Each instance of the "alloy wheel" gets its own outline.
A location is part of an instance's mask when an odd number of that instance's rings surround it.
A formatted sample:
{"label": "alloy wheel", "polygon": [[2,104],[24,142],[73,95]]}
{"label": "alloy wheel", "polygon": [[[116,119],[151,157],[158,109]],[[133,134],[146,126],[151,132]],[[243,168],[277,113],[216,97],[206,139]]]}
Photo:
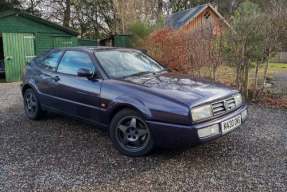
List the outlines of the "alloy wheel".
{"label": "alloy wheel", "polygon": [[136,152],[134,151],[139,151],[146,147],[148,144],[150,137],[150,133],[148,128],[145,122],[137,117],[135,116],[129,116],[121,119],[118,123],[116,130],[116,138],[121,146],[126,150]]}
{"label": "alloy wheel", "polygon": [[29,115],[33,115],[37,113],[38,107],[37,101],[35,95],[34,96],[33,92],[29,91],[25,94],[25,105],[26,111],[27,111]]}

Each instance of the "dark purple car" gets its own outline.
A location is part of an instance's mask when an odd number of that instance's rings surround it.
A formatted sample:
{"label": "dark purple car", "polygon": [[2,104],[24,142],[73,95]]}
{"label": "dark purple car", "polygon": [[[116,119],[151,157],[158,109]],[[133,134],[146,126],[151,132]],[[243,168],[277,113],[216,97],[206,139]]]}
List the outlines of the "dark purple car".
{"label": "dark purple car", "polygon": [[95,47],[79,47],[75,48],[54,49],[34,59],[31,63],[27,65],[22,87],[26,115],[31,119],[39,119],[46,111],[50,111],[75,117],[94,124],[98,127],[107,129],[115,147],[124,154],[131,156],[139,156],[147,154],[157,146],[178,147],[207,142],[222,136],[240,126],[247,117],[247,108],[239,92],[223,85],[190,79],[189,75],[183,75],[172,73],[148,56],[138,50],[119,48]]}
{"label": "dark purple car", "polygon": [[5,70],[4,59],[0,59],[0,75],[5,74]]}

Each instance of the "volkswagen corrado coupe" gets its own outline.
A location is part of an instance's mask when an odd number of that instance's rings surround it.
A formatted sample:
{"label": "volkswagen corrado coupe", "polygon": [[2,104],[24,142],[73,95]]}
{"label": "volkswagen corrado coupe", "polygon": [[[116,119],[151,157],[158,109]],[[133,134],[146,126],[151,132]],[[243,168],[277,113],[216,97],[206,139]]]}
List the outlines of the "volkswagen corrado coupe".
{"label": "volkswagen corrado coupe", "polygon": [[190,78],[190,76],[171,72],[153,59],[141,51],[132,49],[105,47],[78,47],[70,48],[53,49],[35,58],[27,65],[25,74],[23,78],[22,90],[25,112],[28,118],[34,120],[41,118],[48,111],[78,118],[107,130],[116,149],[127,156],[140,156],[148,154],[156,147],[170,147],[185,146],[208,142],[229,133],[241,125],[247,119],[247,107],[238,91],[223,85]]}

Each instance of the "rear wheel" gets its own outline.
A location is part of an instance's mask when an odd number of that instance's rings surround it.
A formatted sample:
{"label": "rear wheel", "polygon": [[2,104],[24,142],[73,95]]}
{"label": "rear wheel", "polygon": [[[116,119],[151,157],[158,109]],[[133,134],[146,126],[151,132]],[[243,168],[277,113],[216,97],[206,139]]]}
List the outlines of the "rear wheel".
{"label": "rear wheel", "polygon": [[29,88],[25,90],[24,95],[24,105],[25,113],[29,119],[36,120],[42,117],[44,113],[41,108],[39,101],[33,89]]}
{"label": "rear wheel", "polygon": [[146,155],[152,151],[154,144],[152,136],[149,128],[145,121],[142,117],[141,114],[133,110],[123,110],[116,114],[111,123],[109,132],[113,143],[118,150],[122,153],[128,156],[141,156]]}

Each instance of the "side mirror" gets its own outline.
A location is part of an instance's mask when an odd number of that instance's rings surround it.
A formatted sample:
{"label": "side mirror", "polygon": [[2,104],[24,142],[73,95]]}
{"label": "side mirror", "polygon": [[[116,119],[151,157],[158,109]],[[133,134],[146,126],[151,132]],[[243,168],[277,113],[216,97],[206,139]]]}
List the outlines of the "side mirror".
{"label": "side mirror", "polygon": [[140,50],[142,53],[147,54],[148,54],[148,50],[146,49],[137,49]]}
{"label": "side mirror", "polygon": [[80,68],[77,72],[77,76],[80,77],[85,77],[89,79],[92,77],[93,73],[89,70],[84,68]]}

